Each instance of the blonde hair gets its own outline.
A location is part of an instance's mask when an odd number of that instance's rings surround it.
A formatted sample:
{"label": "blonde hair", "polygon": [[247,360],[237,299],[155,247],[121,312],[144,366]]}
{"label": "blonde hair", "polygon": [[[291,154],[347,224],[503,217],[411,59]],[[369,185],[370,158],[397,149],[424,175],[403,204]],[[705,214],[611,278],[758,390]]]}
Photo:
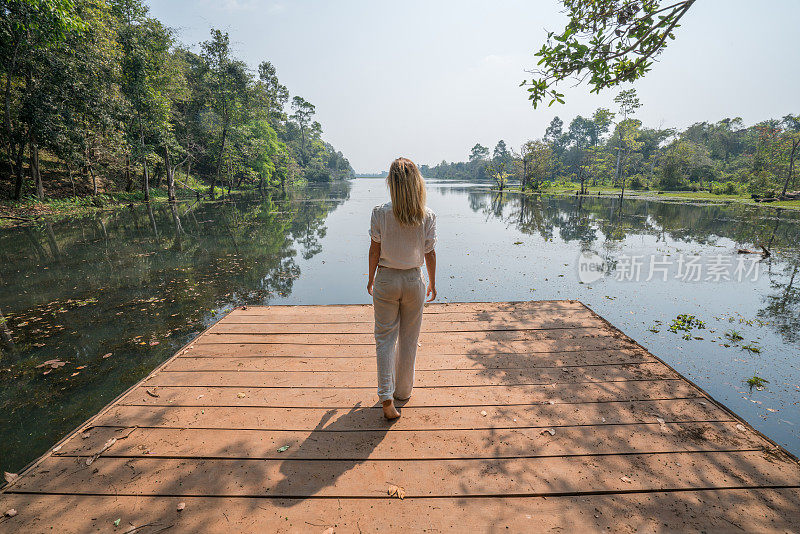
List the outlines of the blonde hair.
{"label": "blonde hair", "polygon": [[392,161],[387,179],[392,205],[393,213],[397,221],[403,226],[417,226],[423,223],[425,216],[426,195],[425,182],[417,166],[409,159],[402,157]]}

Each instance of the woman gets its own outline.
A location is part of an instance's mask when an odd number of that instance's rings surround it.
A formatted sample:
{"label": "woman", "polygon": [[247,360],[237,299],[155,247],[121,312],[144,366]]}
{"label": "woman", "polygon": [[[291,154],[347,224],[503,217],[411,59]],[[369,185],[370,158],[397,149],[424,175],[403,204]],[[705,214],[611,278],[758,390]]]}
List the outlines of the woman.
{"label": "woman", "polygon": [[425,183],[416,165],[407,158],[398,158],[391,164],[387,181],[391,202],[375,207],[371,215],[370,236],[368,293],[373,296],[378,380],[378,394],[386,418],[392,420],[401,416],[394,405],[394,400],[408,400],[413,387],[415,358],[426,292],[421,270],[423,262],[427,265],[429,302],[436,298],[435,275],[436,264],[435,247],[435,214],[425,206],[426,196]]}

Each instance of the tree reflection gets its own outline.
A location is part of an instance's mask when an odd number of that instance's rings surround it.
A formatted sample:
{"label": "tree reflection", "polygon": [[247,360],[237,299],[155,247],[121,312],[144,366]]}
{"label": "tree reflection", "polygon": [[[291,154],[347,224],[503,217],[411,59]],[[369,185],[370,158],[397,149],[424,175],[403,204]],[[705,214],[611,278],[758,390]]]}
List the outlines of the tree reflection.
{"label": "tree reflection", "polygon": [[766,306],[759,311],[759,316],[767,318],[772,326],[789,342],[797,342],[800,338],[800,291],[798,277],[798,270],[800,270],[800,258],[793,256],[791,260],[782,265],[780,272],[770,272],[770,286],[775,290],[774,294],[765,297]]}
{"label": "tree reflection", "polygon": [[[291,196],[271,198],[255,194],[231,197],[224,202],[195,204],[149,204],[106,213],[88,220],[0,231],[0,307],[6,318],[0,317],[0,343],[16,345],[13,359],[3,350],[4,373],[0,374],[0,428],[11,429],[0,437],[0,469],[15,471],[130,385],[135,383],[216,317],[216,310],[238,305],[268,303],[273,297],[289,295],[300,273],[297,257],[311,258],[320,252],[328,215],[350,195],[348,182],[311,187]],[[35,365],[56,358],[69,363],[50,372]]]}
{"label": "tree reflection", "polygon": [[506,192],[502,194],[472,189],[464,189],[471,210],[512,225],[523,234],[540,236],[545,241],[551,241],[556,231],[563,242],[578,242],[582,251],[597,249],[612,272],[629,236],[653,236],[657,242],[676,241],[689,244],[718,245],[721,240],[730,240],[729,252],[733,254],[738,247],[753,248],[761,244],[777,253],[765,260],[773,293],[766,297],[766,306],[759,312],[788,343],[800,341],[800,293],[798,275],[800,260],[796,252],[800,226],[800,213],[781,209],[771,210],[739,205],[695,204],[637,199],[621,200],[617,197],[580,197],[525,195]]}

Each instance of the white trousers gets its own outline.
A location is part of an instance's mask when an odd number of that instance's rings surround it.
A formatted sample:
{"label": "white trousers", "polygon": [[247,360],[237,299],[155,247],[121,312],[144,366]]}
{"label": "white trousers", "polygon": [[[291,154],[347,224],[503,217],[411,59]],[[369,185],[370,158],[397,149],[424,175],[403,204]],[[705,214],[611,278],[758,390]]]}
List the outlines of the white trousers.
{"label": "white trousers", "polygon": [[415,360],[425,298],[425,287],[420,268],[399,270],[379,266],[374,282],[373,293],[374,315],[374,333],[376,342],[378,393],[381,402],[393,398],[404,400],[409,398],[413,389]]}

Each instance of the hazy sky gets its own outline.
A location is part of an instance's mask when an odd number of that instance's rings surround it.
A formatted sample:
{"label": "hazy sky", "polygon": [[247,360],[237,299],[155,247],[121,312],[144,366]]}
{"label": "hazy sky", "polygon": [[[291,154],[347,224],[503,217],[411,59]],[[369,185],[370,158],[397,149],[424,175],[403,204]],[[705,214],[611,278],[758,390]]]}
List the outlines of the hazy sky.
{"label": "hazy sky", "polygon": [[[400,154],[422,163],[465,160],[476,141],[492,148],[500,138],[517,149],[527,139],[539,138],[555,114],[568,123],[576,114],[589,115],[597,107],[612,107],[617,90],[590,95],[587,87],[566,88],[567,104],[534,110],[528,103],[526,91],[518,86],[535,62],[533,54],[542,44],[546,29],[561,30],[565,19],[556,0],[405,0],[401,3],[370,0],[288,1],[263,0],[148,0],[153,15],[176,30],[181,41],[196,48],[213,27],[228,31],[236,54],[254,68],[264,59],[271,61],[292,95],[301,95],[315,105],[326,139],[346,155],[357,172],[383,170]],[[674,40],[649,75],[635,85],[643,105],[638,115],[648,126],[684,127],[692,123],[741,116],[747,124],[800,111],[800,49],[797,45],[797,22],[800,18],[800,0],[699,0],[686,16]]]}

